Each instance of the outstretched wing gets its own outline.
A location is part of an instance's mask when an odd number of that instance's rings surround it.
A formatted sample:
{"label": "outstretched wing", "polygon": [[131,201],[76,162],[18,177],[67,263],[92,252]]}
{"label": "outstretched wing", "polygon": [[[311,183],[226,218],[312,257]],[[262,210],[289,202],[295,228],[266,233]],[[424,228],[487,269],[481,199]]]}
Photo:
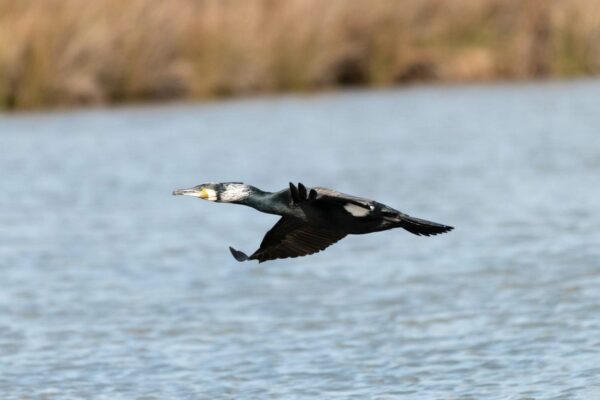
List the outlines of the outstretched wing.
{"label": "outstretched wing", "polygon": [[320,187],[316,187],[309,190],[300,182],[297,187],[290,182],[290,190],[291,198],[293,203],[300,206],[307,205],[325,207],[327,208],[339,206],[343,207],[352,206],[352,207],[365,210],[363,212],[359,211],[357,213],[369,212],[373,210],[375,202],[371,200],[342,193],[329,189]]}
{"label": "outstretched wing", "polygon": [[374,202],[368,199],[355,196],[353,196],[338,192],[334,190],[320,187],[315,187],[314,189],[318,195],[317,199],[334,202],[338,203],[351,204],[368,209],[372,208]]}
{"label": "outstretched wing", "polygon": [[333,207],[342,207],[355,216],[366,216],[374,210],[376,202],[375,201],[363,198],[349,195],[325,188],[317,187],[313,189],[317,194],[315,198],[317,205],[328,208]]}
{"label": "outstretched wing", "polygon": [[345,237],[345,233],[332,230],[325,228],[309,225],[298,219],[287,217],[282,217],[266,234],[258,250],[248,257],[242,252],[234,249],[230,247],[232,254],[238,261],[255,260],[262,262],[270,260],[285,258],[291,258],[308,255],[321,251]]}

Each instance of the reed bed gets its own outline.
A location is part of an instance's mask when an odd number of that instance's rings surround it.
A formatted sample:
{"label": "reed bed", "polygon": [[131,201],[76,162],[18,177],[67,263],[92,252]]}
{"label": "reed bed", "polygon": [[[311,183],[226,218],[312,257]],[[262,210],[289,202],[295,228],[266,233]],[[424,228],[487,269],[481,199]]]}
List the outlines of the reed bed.
{"label": "reed bed", "polygon": [[0,0],[0,109],[29,108],[168,99],[205,98],[287,91],[303,91],[352,85],[387,86],[419,81],[480,81],[590,75],[600,73],[600,3],[596,0],[173,0],[166,1],[148,0]]}

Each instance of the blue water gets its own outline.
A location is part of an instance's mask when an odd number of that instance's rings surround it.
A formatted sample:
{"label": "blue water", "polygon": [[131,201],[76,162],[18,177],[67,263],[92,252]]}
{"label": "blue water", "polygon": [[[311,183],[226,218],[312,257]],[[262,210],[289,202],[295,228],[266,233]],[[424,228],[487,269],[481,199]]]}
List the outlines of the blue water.
{"label": "blue water", "polygon": [[[418,88],[208,103],[0,116],[0,399],[594,399],[600,396],[600,81],[516,85]],[[229,244],[251,253],[277,218],[245,207],[171,196],[171,190],[212,181],[243,181],[265,190],[280,190],[292,180],[375,199],[409,214],[455,226],[455,232],[431,238],[416,237],[400,230],[350,237],[315,256],[257,264],[236,262],[227,251]]]}

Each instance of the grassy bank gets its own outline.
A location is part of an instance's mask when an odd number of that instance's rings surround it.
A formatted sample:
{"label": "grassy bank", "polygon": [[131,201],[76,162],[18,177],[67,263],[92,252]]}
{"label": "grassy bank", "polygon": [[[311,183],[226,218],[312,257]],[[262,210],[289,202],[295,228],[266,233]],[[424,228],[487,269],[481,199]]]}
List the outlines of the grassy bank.
{"label": "grassy bank", "polygon": [[48,107],[64,105],[184,98],[200,98],[354,85],[386,86],[422,80],[463,81],[587,75],[600,73],[600,3],[596,0],[266,0],[95,0],[0,0],[0,109]]}

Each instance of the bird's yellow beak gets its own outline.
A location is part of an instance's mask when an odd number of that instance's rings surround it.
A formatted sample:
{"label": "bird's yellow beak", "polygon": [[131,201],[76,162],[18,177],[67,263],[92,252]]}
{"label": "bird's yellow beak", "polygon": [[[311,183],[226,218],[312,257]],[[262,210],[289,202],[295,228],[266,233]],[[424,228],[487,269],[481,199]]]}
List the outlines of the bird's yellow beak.
{"label": "bird's yellow beak", "polygon": [[209,196],[207,190],[204,188],[193,187],[195,188],[185,189],[178,189],[173,191],[173,195],[180,195],[197,197],[203,199],[207,199]]}
{"label": "bird's yellow beak", "polygon": [[217,200],[217,196],[215,191],[201,186],[198,186],[193,188],[187,189],[178,189],[173,191],[172,195],[180,195],[197,197],[201,199],[213,201]]}

